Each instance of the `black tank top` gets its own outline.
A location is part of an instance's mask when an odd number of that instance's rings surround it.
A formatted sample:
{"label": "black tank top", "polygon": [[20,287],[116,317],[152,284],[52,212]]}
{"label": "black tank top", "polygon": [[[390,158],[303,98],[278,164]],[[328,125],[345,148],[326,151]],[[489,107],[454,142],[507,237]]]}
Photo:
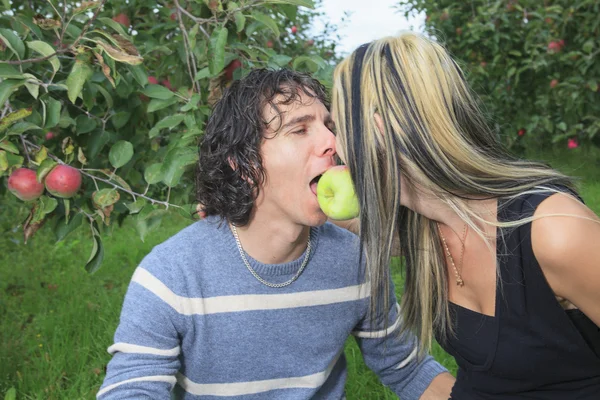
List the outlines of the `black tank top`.
{"label": "black tank top", "polygon": [[[533,254],[531,239],[531,223],[514,228],[504,228],[497,240],[497,256],[502,284],[497,283],[495,317],[487,316],[450,303],[456,336],[450,335],[442,346],[446,351],[455,357],[459,368],[451,399],[456,400],[489,399],[498,400],[528,399],[551,400],[600,400],[600,329],[579,310],[565,311],[558,302]],[[539,204],[553,193],[524,195],[509,201],[499,201],[497,218],[501,221],[513,221],[532,215]]]}

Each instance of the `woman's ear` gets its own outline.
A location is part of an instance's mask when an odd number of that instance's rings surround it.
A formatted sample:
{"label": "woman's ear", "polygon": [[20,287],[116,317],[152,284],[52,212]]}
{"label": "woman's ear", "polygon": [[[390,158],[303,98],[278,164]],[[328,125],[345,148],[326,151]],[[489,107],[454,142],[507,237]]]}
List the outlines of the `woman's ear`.
{"label": "woman's ear", "polygon": [[380,114],[376,112],[375,111],[374,116],[375,122],[378,130],[381,135],[383,135],[384,131],[384,124],[383,119],[382,119]]}

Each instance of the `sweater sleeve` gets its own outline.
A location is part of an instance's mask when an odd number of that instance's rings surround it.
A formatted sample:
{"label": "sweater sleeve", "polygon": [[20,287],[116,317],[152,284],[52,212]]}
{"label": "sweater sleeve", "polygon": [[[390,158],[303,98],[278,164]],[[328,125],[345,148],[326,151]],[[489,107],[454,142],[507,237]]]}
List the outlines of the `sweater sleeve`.
{"label": "sweater sleeve", "polygon": [[97,396],[98,400],[153,398],[170,398],[170,393],[176,382],[176,375],[180,367],[179,355],[181,351],[177,320],[180,314],[177,312],[178,298],[164,282],[169,280],[164,270],[157,267],[151,268],[152,272],[145,268],[145,264],[150,266],[160,261],[150,253],[136,270],[129,285],[122,309],[119,323],[114,336],[114,344],[107,349],[113,356],[107,367],[107,374]]}
{"label": "sweater sleeve", "polygon": [[399,396],[403,400],[418,400],[435,377],[446,370],[429,355],[421,358],[418,355],[417,338],[408,332],[399,337],[401,322],[400,307],[394,294],[394,285],[390,278],[390,297],[389,301],[390,307],[387,311],[388,326],[385,330],[385,317],[383,313],[371,322],[369,311],[364,319],[360,322],[353,333],[360,348],[366,365],[378,375],[381,381]]}

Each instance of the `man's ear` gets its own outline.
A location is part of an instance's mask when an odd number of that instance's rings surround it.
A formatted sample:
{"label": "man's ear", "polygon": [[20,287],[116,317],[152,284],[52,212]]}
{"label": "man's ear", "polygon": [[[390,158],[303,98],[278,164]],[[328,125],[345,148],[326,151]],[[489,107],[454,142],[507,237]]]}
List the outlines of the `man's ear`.
{"label": "man's ear", "polygon": [[381,135],[385,134],[384,133],[384,123],[382,118],[380,114],[376,112],[375,111],[374,116],[375,122],[378,130]]}
{"label": "man's ear", "polygon": [[227,159],[230,167],[234,172],[237,168],[237,165],[236,164],[232,159],[231,157],[227,157],[229,158]]}

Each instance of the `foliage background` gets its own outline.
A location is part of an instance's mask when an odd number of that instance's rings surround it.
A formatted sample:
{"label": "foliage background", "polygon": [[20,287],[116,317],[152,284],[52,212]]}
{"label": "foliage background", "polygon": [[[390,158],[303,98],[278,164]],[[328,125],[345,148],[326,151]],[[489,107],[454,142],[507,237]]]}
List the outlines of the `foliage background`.
{"label": "foliage background", "polygon": [[424,29],[426,33],[441,40],[467,71],[467,78],[482,99],[496,129],[507,145],[515,151],[523,152],[528,148],[548,147],[554,144],[566,148],[581,146],[600,145],[600,63],[598,63],[600,51],[600,2],[593,0],[477,0],[462,1],[439,0],[401,0],[396,7],[406,15],[425,12],[426,18]]}
{"label": "foliage background", "polygon": [[[36,169],[40,182],[56,164],[67,163],[83,173],[83,187],[73,199],[62,199],[47,195],[29,204],[31,218],[24,224],[25,242],[43,224],[53,225],[56,238],[60,240],[77,229],[87,229],[94,244],[85,267],[91,273],[100,267],[104,255],[103,236],[130,215],[135,218],[135,227],[142,241],[149,232],[158,228],[169,206],[189,218],[195,216],[193,166],[197,159],[197,143],[212,105],[229,84],[253,68],[263,67],[272,68],[288,67],[312,73],[328,87],[335,62],[336,27],[326,23],[322,31],[308,36],[312,21],[321,17],[312,0],[244,0],[236,2],[219,0],[158,2],[151,0],[101,0],[94,2],[61,2],[54,0],[21,2],[4,0],[5,11],[0,15],[0,179],[21,166]],[[0,191],[6,191],[6,179],[2,179]]]}

